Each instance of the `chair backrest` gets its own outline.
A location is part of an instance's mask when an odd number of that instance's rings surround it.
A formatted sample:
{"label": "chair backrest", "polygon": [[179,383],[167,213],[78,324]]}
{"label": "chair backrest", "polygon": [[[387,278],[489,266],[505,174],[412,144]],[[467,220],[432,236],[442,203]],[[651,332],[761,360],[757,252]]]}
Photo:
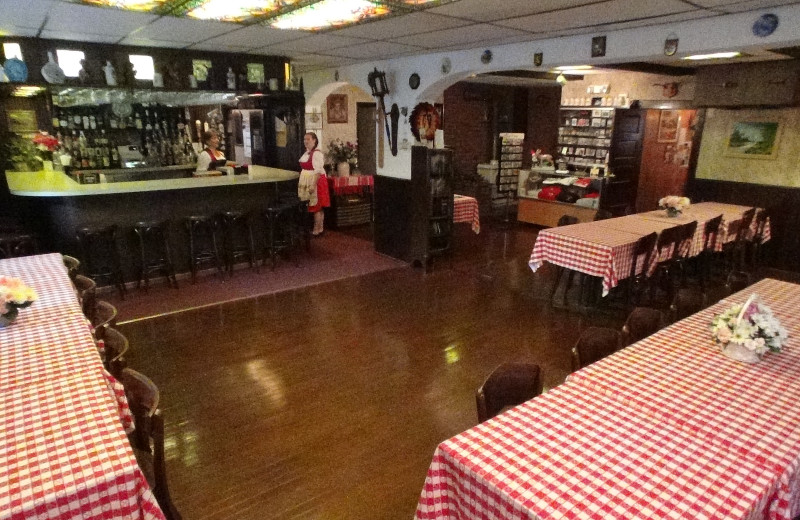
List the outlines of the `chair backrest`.
{"label": "chair backrest", "polygon": [[638,259],[642,258],[643,273],[646,275],[658,237],[657,233],[654,232],[640,238],[637,242],[634,249],[630,275],[630,279],[633,280],[636,276],[637,265],[640,263]]}
{"label": "chair backrest", "polygon": [[698,287],[693,286],[689,287],[681,287],[676,291],[672,302],[670,306],[670,320],[674,322],[678,321],[698,312],[707,307],[707,295]]}
{"label": "chair backrest", "polygon": [[64,264],[68,271],[69,278],[74,281],[75,277],[77,274],[80,267],[80,262],[77,258],[67,255],[62,255],[62,259]]}
{"label": "chair backrest", "polygon": [[721,224],[723,215],[721,214],[705,222],[704,228],[703,247],[703,251],[713,251],[716,249],[716,245],[719,232],[719,228]]}
{"label": "chair backrest", "polygon": [[73,282],[79,295],[83,312],[89,319],[94,310],[96,305],[96,282],[90,278],[77,274]]}
{"label": "chair backrest", "polygon": [[679,227],[681,231],[681,236],[677,247],[678,251],[673,253],[675,257],[687,257],[691,248],[691,245],[694,239],[698,225],[697,221],[693,221]]}
{"label": "chair backrest", "polygon": [[762,209],[755,215],[756,227],[755,232],[753,237],[753,241],[760,243],[762,242],[765,235],[766,225],[769,218],[769,211],[766,209]]}
{"label": "chair backrest", "polygon": [[557,227],[576,224],[580,221],[577,217],[569,215],[562,215],[559,219],[557,223]]}
{"label": "chair backrest", "polygon": [[572,362],[574,371],[589,365],[617,351],[620,346],[620,333],[618,330],[604,327],[588,327],[581,335],[572,350]]}
{"label": "chair backrest", "polygon": [[[664,262],[676,258],[679,254],[680,246],[684,233],[682,226],[676,226],[662,230],[658,237],[657,244],[658,258],[659,262]],[[663,252],[671,248],[672,253],[668,258],[664,258]]]}
{"label": "chair backrest", "polygon": [[478,418],[479,422],[483,422],[499,414],[505,407],[518,405],[541,394],[542,390],[541,371],[538,365],[526,363],[504,363],[497,367],[487,378],[476,393],[476,399]]}
{"label": "chair backrest", "polygon": [[629,345],[638,341],[658,331],[667,325],[667,317],[660,310],[647,307],[635,307],[629,315],[622,329],[623,343]]}
{"label": "chair backrest", "polygon": [[117,309],[111,304],[102,300],[97,300],[95,306],[94,311],[89,318],[95,330],[95,337],[98,339],[102,339],[106,327],[116,327]]}
{"label": "chair backrest", "polygon": [[129,340],[121,333],[117,329],[107,326],[103,333],[103,338],[105,355],[104,364],[107,369],[114,377],[118,378],[122,371],[126,366],[126,362],[123,356],[129,351]]}
{"label": "chair backrest", "polygon": [[755,215],[756,208],[750,208],[744,212],[741,221],[738,231],[736,235],[736,242],[741,243],[747,239],[749,230],[751,226],[753,219]]}
{"label": "chair backrest", "polygon": [[149,457],[152,462],[152,475],[144,471],[158,503],[168,520],[181,520],[181,516],[172,502],[168,486],[164,450],[164,422],[161,412],[158,408],[160,397],[159,389],[148,377],[132,369],[126,368],[120,372],[119,380],[123,384],[130,409],[134,419],[135,429],[129,437],[132,446],[137,454],[137,458],[142,454]]}
{"label": "chair backrest", "polygon": [[608,219],[613,218],[613,214],[610,211],[606,209],[598,209],[593,219],[595,221]]}

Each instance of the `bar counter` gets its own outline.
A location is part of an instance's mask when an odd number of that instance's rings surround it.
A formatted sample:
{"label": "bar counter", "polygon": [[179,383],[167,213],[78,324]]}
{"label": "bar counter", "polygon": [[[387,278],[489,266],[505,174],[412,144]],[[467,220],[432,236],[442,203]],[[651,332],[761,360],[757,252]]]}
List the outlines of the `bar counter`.
{"label": "bar counter", "polygon": [[139,256],[137,244],[132,228],[139,221],[170,221],[170,245],[176,272],[189,272],[188,235],[184,223],[186,217],[196,215],[213,215],[232,210],[250,212],[256,247],[259,252],[264,244],[263,210],[281,193],[296,193],[299,173],[275,168],[259,167],[252,177],[248,175],[195,177],[88,184],[80,184],[60,171],[18,172],[6,172],[9,191],[22,204],[25,226],[39,235],[40,251],[58,251],[82,258],[81,251],[76,238],[76,230],[84,226],[101,227],[113,224],[118,226],[117,247],[121,255],[123,275],[126,281],[135,281]]}

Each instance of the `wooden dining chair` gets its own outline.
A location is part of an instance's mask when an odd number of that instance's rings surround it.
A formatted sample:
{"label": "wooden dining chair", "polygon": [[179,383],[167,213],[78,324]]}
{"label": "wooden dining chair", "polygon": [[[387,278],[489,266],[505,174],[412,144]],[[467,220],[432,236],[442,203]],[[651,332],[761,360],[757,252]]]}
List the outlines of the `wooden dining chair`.
{"label": "wooden dining chair", "polygon": [[572,350],[572,370],[576,371],[597,361],[619,350],[621,343],[621,335],[619,330],[603,327],[588,327],[581,335]]}
{"label": "wooden dining chair", "polygon": [[[640,238],[636,243],[633,253],[630,273],[626,282],[626,302],[629,307],[634,306],[638,301],[639,295],[648,292],[649,274],[653,251],[654,251],[658,237],[657,233],[653,232]],[[637,266],[642,264],[642,270],[637,273]]]}
{"label": "wooden dining chair", "polygon": [[764,240],[766,236],[766,228],[770,215],[769,209],[762,209],[756,213],[755,220],[755,230],[752,237],[748,242],[749,249],[748,262],[748,267],[750,271],[756,271],[761,265],[763,260],[762,256],[763,254]]}
{"label": "wooden dining chair", "polygon": [[751,208],[744,212],[742,218],[737,222],[731,223],[728,230],[729,235],[734,235],[733,240],[725,244],[724,251],[727,266],[726,273],[726,280],[725,284],[731,292],[735,292],[744,288],[751,284],[752,280],[751,274],[748,269],[747,262],[748,240],[750,236],[750,230],[755,214],[756,208]]}
{"label": "wooden dining chair", "polygon": [[96,282],[90,278],[79,274],[75,276],[74,285],[79,297],[84,315],[88,317],[94,311],[96,303]]}
{"label": "wooden dining chair", "polygon": [[74,282],[76,276],[80,267],[80,262],[77,258],[67,255],[62,254],[62,259],[64,264],[67,269],[69,278]]}
{"label": "wooden dining chair", "polygon": [[126,368],[121,371],[119,379],[123,385],[134,421],[135,430],[128,436],[136,459],[155,497],[167,520],[182,520],[181,516],[171,499],[168,485],[164,449],[164,421],[159,407],[160,393],[156,385],[146,376],[132,369]]}
{"label": "wooden dining chair", "polygon": [[94,310],[89,317],[89,319],[95,332],[94,333],[97,340],[102,339],[106,328],[116,326],[117,310],[115,306],[103,300],[97,300],[95,306]]}
{"label": "wooden dining chair", "polygon": [[719,236],[719,231],[723,217],[721,214],[709,220],[704,224],[703,239],[703,248],[697,259],[697,267],[698,277],[701,288],[705,291],[709,284],[712,274],[714,268],[715,260],[718,256],[716,249]]}
{"label": "wooden dining chair", "polygon": [[667,325],[667,318],[662,311],[653,308],[645,307],[636,307],[630,313],[622,329],[622,345],[628,345],[637,342],[644,338],[653,334]]}
{"label": "wooden dining chair", "polygon": [[492,372],[476,392],[477,413],[479,422],[483,422],[497,415],[506,407],[515,406],[531,399],[541,394],[542,390],[541,370],[538,365],[527,363],[502,363]]}
{"label": "wooden dining chair", "polygon": [[705,291],[698,286],[691,286],[687,287],[681,287],[676,290],[670,305],[670,322],[676,322],[700,311],[708,306],[708,298]]}
{"label": "wooden dining chair", "polygon": [[129,341],[120,331],[108,325],[104,330],[102,337],[104,348],[103,362],[105,367],[111,375],[118,379],[123,370],[128,365],[124,357],[129,349]]}

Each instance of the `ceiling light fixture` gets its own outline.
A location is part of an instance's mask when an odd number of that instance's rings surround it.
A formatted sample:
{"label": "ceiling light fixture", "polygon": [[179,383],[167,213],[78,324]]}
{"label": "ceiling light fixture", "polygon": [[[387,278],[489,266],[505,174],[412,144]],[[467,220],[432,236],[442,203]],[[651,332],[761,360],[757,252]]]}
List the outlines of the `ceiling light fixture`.
{"label": "ceiling light fixture", "polygon": [[345,26],[380,17],[397,14],[407,14],[434,6],[448,3],[455,0],[70,0],[76,3],[182,17],[248,24],[262,23],[276,28],[315,31]]}
{"label": "ceiling light fixture", "polygon": [[569,65],[565,66],[561,66],[555,67],[555,70],[561,71],[574,70],[589,70],[593,68],[592,66],[588,65]]}
{"label": "ceiling light fixture", "polygon": [[562,72],[556,78],[556,80],[559,84],[564,85],[566,84],[568,80],[567,79]]}
{"label": "ceiling light fixture", "polygon": [[721,59],[728,59],[743,56],[742,52],[734,51],[730,51],[728,52],[724,52],[705,54],[701,54],[688,56],[681,58],[684,60],[698,60]]}

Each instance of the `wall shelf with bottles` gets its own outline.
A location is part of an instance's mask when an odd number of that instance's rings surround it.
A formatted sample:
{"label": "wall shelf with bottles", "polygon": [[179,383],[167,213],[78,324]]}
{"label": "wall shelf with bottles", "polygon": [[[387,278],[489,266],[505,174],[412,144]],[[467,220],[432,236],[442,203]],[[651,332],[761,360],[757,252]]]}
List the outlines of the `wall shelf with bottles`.
{"label": "wall shelf with bottles", "polygon": [[572,170],[583,170],[587,172],[594,167],[604,173],[607,167],[613,132],[615,108],[611,107],[562,107],[560,111],[560,119],[558,133],[558,162],[565,164]]}

